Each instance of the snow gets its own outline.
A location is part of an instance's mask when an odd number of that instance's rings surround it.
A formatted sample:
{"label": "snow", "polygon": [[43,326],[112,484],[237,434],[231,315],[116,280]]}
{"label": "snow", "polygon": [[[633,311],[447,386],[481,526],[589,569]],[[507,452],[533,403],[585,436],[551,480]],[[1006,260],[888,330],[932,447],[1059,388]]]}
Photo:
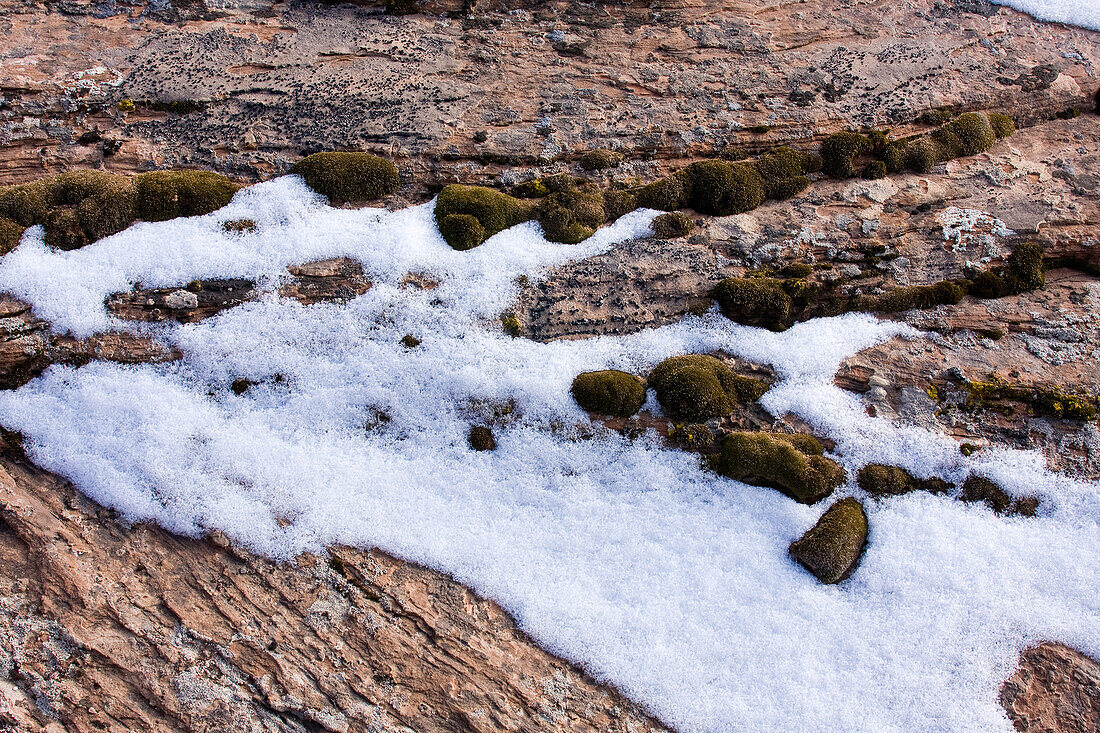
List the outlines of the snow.
{"label": "snow", "polygon": [[1062,23],[1100,30],[1100,4],[1093,0],[990,0],[995,4],[1010,7],[1033,16],[1040,20]]}
{"label": "snow", "polygon": [[[947,437],[866,415],[858,398],[833,386],[832,376],[845,356],[912,330],[862,314],[810,321],[779,334],[733,324],[714,312],[634,335],[542,344],[506,337],[492,321],[515,297],[515,279],[646,234],[654,212],[637,211],[577,247],[547,243],[534,223],[513,228],[468,253],[449,250],[432,225],[431,204],[395,212],[331,210],[290,176],[244,190],[226,209],[205,217],[141,225],[73,253],[52,252],[32,233],[0,263],[0,289],[23,295],[45,317],[78,334],[125,326],[105,314],[103,297],[130,285],[173,286],[203,277],[251,277],[274,284],[287,265],[338,255],[357,258],[377,285],[349,303],[303,306],[271,295],[198,324],[139,327],[183,352],[179,363],[131,366],[96,362],[78,369],[56,366],[18,391],[0,393],[0,424],[26,434],[29,455],[103,504],[191,536],[217,528],[258,552],[285,559],[335,543],[372,546],[446,572],[502,605],[535,640],[609,682],[685,733],[731,731],[1010,731],[996,695],[1023,646],[1051,638],[1100,655],[1100,489],[1047,472],[1038,453],[991,449],[966,459]],[[823,586],[787,557],[786,549],[824,510],[705,472],[693,455],[664,448],[652,434],[633,440],[589,425],[567,391],[576,372],[609,367],[642,373],[668,355],[718,350],[774,365],[781,380],[762,400],[772,413],[795,412],[838,443],[835,456],[852,472],[867,461],[881,461],[958,481],[973,471],[993,477],[1015,495],[1038,493],[1043,499],[1040,518],[1006,518],[947,497],[919,494],[868,502],[870,545],[859,569],[840,586]],[[491,454],[469,450],[465,432],[496,404],[511,400],[516,407]],[[433,292],[399,287],[405,273],[426,273],[443,281]],[[256,234],[225,235],[220,222],[245,216],[261,223]],[[260,383],[241,396],[228,388],[240,376]],[[408,332],[423,342],[409,351],[398,342]]]}

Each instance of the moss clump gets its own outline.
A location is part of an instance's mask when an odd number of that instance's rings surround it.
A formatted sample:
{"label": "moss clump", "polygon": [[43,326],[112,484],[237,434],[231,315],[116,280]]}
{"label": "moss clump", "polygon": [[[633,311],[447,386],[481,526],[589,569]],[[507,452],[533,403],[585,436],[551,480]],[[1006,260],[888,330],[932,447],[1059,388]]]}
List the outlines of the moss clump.
{"label": "moss clump", "polygon": [[716,160],[693,163],[684,172],[691,183],[690,207],[701,213],[718,216],[737,214],[752,210],[763,202],[765,194],[763,181],[756,169],[748,165]]}
{"label": "moss clump", "polygon": [[1045,282],[1043,267],[1043,251],[1039,244],[1028,242],[1019,244],[1010,255],[1005,266],[981,273],[972,280],[971,291],[979,297],[990,299],[1023,293],[1043,286]]}
{"label": "moss clump", "polygon": [[[952,158],[975,155],[989,149],[998,139],[988,118],[983,114],[971,112],[962,114],[943,126],[940,130],[932,134],[935,140],[938,134],[948,149],[955,154],[950,156]],[[945,137],[946,133],[958,138],[958,145],[954,139]]]}
{"label": "moss clump", "polygon": [[888,172],[886,163],[882,161],[873,161],[865,166],[860,176],[866,180],[878,180],[886,177]]}
{"label": "moss clump", "polygon": [[690,181],[682,171],[653,182],[643,187],[637,192],[636,201],[639,207],[654,209],[664,211],[671,211],[687,207],[690,199],[691,191]]}
{"label": "moss clump", "polygon": [[571,391],[574,398],[580,406],[588,412],[619,417],[629,417],[637,413],[645,402],[646,390],[641,380],[635,376],[618,370],[605,370],[578,374],[573,381]]}
{"label": "moss clump", "polygon": [[233,234],[245,234],[257,231],[258,225],[253,219],[239,219],[237,220],[230,220],[223,222],[222,227],[225,232]]}
{"label": "moss clump", "polygon": [[595,149],[582,154],[578,160],[579,165],[582,169],[590,171],[601,170],[616,167],[623,161],[623,154],[604,149]]}
{"label": "moss clump", "polygon": [[1016,129],[1013,119],[1008,115],[1001,113],[992,112],[987,114],[987,118],[994,133],[997,139],[1002,139],[1012,135]]}
{"label": "moss clump", "polygon": [[520,336],[522,332],[522,325],[518,317],[513,314],[507,314],[502,316],[501,321],[502,329],[506,334],[515,338]]}
{"label": "moss clump", "polygon": [[613,221],[624,215],[633,211],[639,206],[635,195],[627,191],[612,189],[603,193],[603,203],[607,221]]}
{"label": "moss clump", "polygon": [[135,181],[138,216],[147,221],[163,221],[179,217],[203,215],[220,209],[229,203],[239,186],[224,176],[206,171],[156,171],[135,176]]}
{"label": "moss clump", "polygon": [[811,276],[813,272],[813,267],[809,263],[801,262],[793,262],[786,265],[779,270],[779,274],[783,277],[788,278],[792,278],[803,279]]}
{"label": "moss clump", "polygon": [[17,246],[25,229],[23,226],[5,217],[0,217],[0,255],[6,254]]}
{"label": "moss clump", "polygon": [[767,278],[728,278],[715,285],[710,294],[718,303],[724,315],[731,320],[745,325],[765,327],[774,330],[781,330],[789,326],[791,298],[778,280]]}
{"label": "moss clump", "polygon": [[[438,196],[434,212],[437,223],[444,238],[455,249],[470,249],[495,234],[530,219],[534,210],[531,204],[490,188],[453,184],[445,187]],[[455,219],[451,217],[470,217],[462,219]],[[480,225],[480,231],[474,224]]]}
{"label": "moss clump", "polygon": [[904,163],[906,168],[918,173],[928,173],[939,163],[946,159],[942,157],[941,149],[934,141],[926,137],[914,141],[905,147]]}
{"label": "moss clump", "polygon": [[871,152],[873,148],[872,142],[867,136],[853,132],[841,132],[830,135],[822,144],[821,155],[823,162],[823,171],[832,178],[849,178],[855,175],[854,160],[857,156]]}
{"label": "moss clump", "polygon": [[822,160],[820,155],[800,151],[787,147],[779,147],[762,156],[750,164],[759,173],[764,184],[764,191],[767,198],[778,200],[786,200],[796,195],[810,185],[810,179],[806,177],[807,173],[819,171],[822,167]]}
{"label": "moss clump", "polygon": [[396,192],[401,184],[397,167],[390,161],[364,152],[322,152],[310,155],[297,162],[291,169],[291,173],[300,175],[309,187],[336,203],[371,201]]}
{"label": "moss clump", "polygon": [[32,183],[0,187],[0,216],[13,221],[22,226],[27,227],[42,223],[50,209],[55,207],[53,178],[40,180]]}
{"label": "moss clump", "polygon": [[857,476],[857,482],[860,488],[874,496],[899,495],[919,490],[927,491],[931,493],[945,493],[952,485],[938,478],[924,479],[917,479],[906,471],[898,467],[879,464],[869,464],[860,469]]}
{"label": "moss clump", "polygon": [[730,414],[735,406],[741,402],[738,381],[732,371],[719,359],[706,355],[688,355],[668,358],[657,365],[649,375],[648,384],[654,388],[658,400],[667,415],[674,420],[696,422]]}
{"label": "moss clump", "polygon": [[681,448],[707,454],[717,452],[717,443],[714,433],[707,425],[700,423],[686,423],[672,426],[669,433],[669,439]]}
{"label": "moss clump", "polygon": [[877,312],[899,312],[914,309],[925,309],[944,304],[957,304],[966,294],[966,289],[954,281],[942,281],[931,285],[902,287],[896,288],[878,296],[861,296],[856,303],[856,309]]}
{"label": "moss clump", "polygon": [[511,194],[515,197],[524,199],[541,198],[552,193],[542,178],[537,178],[522,183],[515,186],[511,189]]}
{"label": "moss clump", "polygon": [[950,120],[953,114],[950,110],[943,108],[925,111],[918,120],[923,124],[937,126],[942,125]]}
{"label": "moss clump", "polygon": [[601,194],[577,190],[568,190],[551,194],[540,201],[536,214],[545,236],[549,241],[574,244],[590,237],[600,225],[606,221],[606,213],[604,209],[604,199]]}
{"label": "moss clump", "polygon": [[656,216],[651,225],[654,233],[658,238],[671,239],[685,236],[694,229],[694,223],[686,215],[676,212],[672,212]]}
{"label": "moss clump", "polygon": [[481,452],[495,450],[497,443],[490,427],[477,425],[470,428],[468,435],[468,443],[473,450]]}
{"label": "moss clump", "polygon": [[1014,500],[995,483],[986,477],[978,476],[970,476],[964,484],[958,498],[962,501],[969,503],[976,503],[981,502],[998,514],[1029,516],[1035,516],[1039,504],[1038,499],[1031,497],[1025,497]]}
{"label": "moss clump", "polygon": [[857,567],[865,548],[868,535],[868,521],[866,513],[858,500],[848,497],[833,504],[805,535],[791,544],[789,551],[790,556],[809,571],[823,583],[834,584],[846,579]]}
{"label": "moss clump", "polygon": [[712,468],[719,474],[748,483],[777,489],[800,502],[811,504],[827,496],[846,479],[844,469],[831,460],[819,455],[809,455],[784,436],[745,432],[732,432],[724,438],[720,454],[711,461]]}
{"label": "moss clump", "polygon": [[386,0],[385,9],[386,14],[393,15],[409,15],[419,13],[418,0]]}
{"label": "moss clump", "polygon": [[405,334],[400,340],[401,345],[407,349],[413,349],[419,346],[422,342],[420,339],[410,334]]}
{"label": "moss clump", "polygon": [[1010,412],[1004,402],[1017,402],[1025,404],[1031,413],[1040,416],[1061,419],[1086,421],[1096,419],[1100,411],[1100,400],[1090,395],[1064,391],[1061,387],[1027,386],[1010,383],[992,374],[988,381],[969,381],[964,385],[967,395],[965,407],[972,410],[991,409]]}

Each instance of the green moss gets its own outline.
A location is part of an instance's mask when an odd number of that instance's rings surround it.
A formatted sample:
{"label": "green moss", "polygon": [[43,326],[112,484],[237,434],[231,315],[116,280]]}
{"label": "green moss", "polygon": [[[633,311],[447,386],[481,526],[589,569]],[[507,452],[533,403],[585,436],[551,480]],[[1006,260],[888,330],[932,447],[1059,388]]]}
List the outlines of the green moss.
{"label": "green moss", "polygon": [[747,212],[759,206],[764,200],[764,183],[756,169],[749,165],[714,160],[694,163],[685,168],[685,174],[691,183],[690,206],[700,213],[718,216],[723,216]]}
{"label": "green moss", "polygon": [[627,191],[614,189],[610,189],[603,192],[604,206],[605,213],[608,221],[613,221],[628,213],[635,210],[638,206],[637,200],[634,194]]}
{"label": "green moss", "polygon": [[979,476],[971,476],[964,483],[958,499],[968,503],[982,502],[998,514],[1007,514],[1012,506],[1012,498],[990,479]]}
{"label": "green moss", "polygon": [[470,428],[468,435],[468,443],[473,450],[481,452],[494,450],[497,446],[494,434],[490,427],[478,425]]}
{"label": "green moss", "polygon": [[905,167],[917,173],[928,173],[936,165],[946,159],[941,157],[942,153],[941,148],[930,138],[925,137],[912,142],[905,147],[904,160]]}
{"label": "green moss", "polygon": [[887,173],[899,173],[903,171],[908,167],[907,156],[907,145],[899,142],[892,142],[885,147],[880,154],[881,159],[886,167]]}
{"label": "green moss", "polygon": [[988,299],[1023,293],[1043,286],[1045,282],[1043,267],[1043,250],[1037,243],[1026,242],[1018,245],[1010,255],[1005,266],[986,271],[973,278],[970,289],[976,296]]}
{"label": "green moss", "polygon": [[786,265],[780,269],[778,274],[786,278],[795,278],[802,279],[810,277],[813,273],[813,267],[809,263],[801,262],[793,262]]}
{"label": "green moss", "polygon": [[690,218],[683,214],[676,212],[672,212],[659,215],[652,221],[651,226],[655,235],[660,238],[671,239],[685,236],[693,230],[695,225]]}
{"label": "green moss", "polygon": [[1031,413],[1039,416],[1071,420],[1095,420],[1100,412],[1100,400],[1088,394],[1070,392],[1056,386],[1026,386],[1010,383],[992,374],[988,381],[967,381],[964,386],[968,397],[964,406],[970,409],[990,409],[1007,412],[1006,402],[1018,402],[1026,405]]}
{"label": "green moss", "polygon": [[291,169],[291,173],[300,175],[313,190],[327,197],[334,203],[371,201],[396,192],[401,184],[397,167],[390,161],[364,152],[322,152],[310,155],[297,162]]}
{"label": "green moss", "polygon": [[710,293],[717,302],[724,315],[731,320],[745,325],[766,327],[773,330],[781,330],[789,326],[791,298],[779,281],[768,278],[728,278],[717,284]]}
{"label": "green moss", "polygon": [[511,195],[518,198],[527,199],[540,198],[549,195],[551,192],[541,177],[514,186],[511,190]]}
{"label": "green moss", "polygon": [[25,227],[41,224],[49,211],[54,205],[54,178],[38,180],[28,184],[14,185],[0,188],[0,216],[11,220]]}
{"label": "green moss", "polygon": [[732,390],[740,403],[746,404],[758,401],[768,390],[771,385],[767,382],[757,378],[740,375],[733,375],[732,387],[727,387],[727,391]]}
{"label": "green moss", "polygon": [[861,178],[868,180],[877,180],[887,177],[887,165],[882,161],[873,161],[865,166],[861,174]]}
{"label": "green moss", "polygon": [[573,381],[571,390],[574,398],[580,406],[588,412],[621,417],[629,417],[637,413],[645,402],[646,390],[641,380],[635,376],[618,370],[605,370],[578,374]]}
{"label": "green moss", "polygon": [[582,169],[590,171],[601,170],[616,167],[623,161],[623,154],[604,149],[595,149],[582,154],[578,160],[579,165]]}
{"label": "green moss", "polygon": [[820,441],[812,435],[805,433],[769,433],[773,438],[787,442],[804,454],[808,456],[822,456],[824,453],[824,448]]}
{"label": "green moss", "polygon": [[920,122],[927,125],[940,126],[950,120],[953,114],[950,110],[943,108],[930,110],[923,113],[919,119]]}
{"label": "green moss", "polygon": [[770,183],[767,189],[769,198],[776,200],[787,200],[796,196],[811,185],[811,180],[805,176],[795,176]]}
{"label": "green moss", "polygon": [[19,243],[25,227],[5,217],[0,217],[0,255],[6,254],[16,247]]}
{"label": "green moss", "polygon": [[136,176],[134,181],[136,189],[138,216],[147,221],[162,221],[178,217],[204,215],[226,206],[240,187],[222,175],[205,171],[156,171]]}
{"label": "green moss", "polygon": [[762,156],[750,164],[759,174],[764,184],[764,190],[767,198],[778,200],[786,200],[796,195],[810,185],[810,181],[804,174],[819,171],[823,165],[820,155],[803,152],[787,147],[779,147]]}
{"label": "green moss", "polygon": [[385,7],[386,14],[393,15],[409,15],[419,13],[418,0],[386,0]]}
{"label": "green moss", "polygon": [[707,454],[716,452],[718,446],[714,433],[707,425],[700,423],[675,424],[669,431],[669,439],[681,448]]}
{"label": "green moss", "polygon": [[[534,208],[530,203],[507,195],[491,188],[453,184],[445,187],[438,196],[434,212],[436,220],[445,239],[454,249],[468,249],[479,244],[487,238],[503,230],[528,220],[533,216]],[[480,234],[470,219],[452,219],[456,216],[472,217],[481,228]]]}
{"label": "green moss", "polygon": [[595,229],[605,222],[607,218],[604,208],[604,197],[600,194],[577,190],[568,190],[551,194],[540,201],[537,211],[537,217],[546,238],[550,241],[573,244],[588,238],[594,233]]}
{"label": "green moss", "polygon": [[774,488],[803,503],[811,504],[827,496],[845,480],[844,469],[831,460],[819,455],[807,455],[781,436],[775,436],[763,433],[733,432],[724,437],[720,454],[711,461],[711,467],[719,474],[752,484]]}
{"label": "green moss", "polygon": [[821,154],[823,161],[823,169],[826,174],[834,178],[849,178],[855,175],[854,160],[859,155],[871,152],[873,145],[870,139],[864,135],[852,132],[841,132],[833,134],[826,138],[822,145]]}
{"label": "green moss", "polygon": [[520,336],[522,332],[522,324],[516,315],[512,314],[504,314],[501,319],[502,330],[507,334],[515,338]]}
{"label": "green moss", "polygon": [[846,579],[857,567],[866,545],[869,527],[866,513],[858,500],[848,497],[833,504],[807,533],[790,545],[789,555],[823,583],[834,584]]}
{"label": "green moss", "polygon": [[1013,119],[1008,115],[1002,113],[990,112],[987,117],[991,127],[997,139],[1002,139],[1014,134],[1016,128]]}
{"label": "green moss", "polygon": [[957,136],[961,142],[958,153],[955,157],[975,155],[989,149],[996,141],[997,137],[989,120],[985,115],[980,113],[971,112],[959,115],[941,129]]}
{"label": "green moss", "polygon": [[687,207],[690,199],[691,187],[687,177],[681,171],[651,183],[641,188],[637,193],[636,201],[639,207],[654,209],[664,211],[671,211]]}
{"label": "green moss", "polygon": [[945,493],[951,486],[947,482],[937,478],[922,480],[914,477],[904,470],[898,467],[879,464],[869,464],[860,469],[857,476],[857,483],[861,489],[874,496],[899,495],[919,490],[927,491],[931,493]]}
{"label": "green moss", "polygon": [[674,420],[696,422],[728,415],[740,401],[736,377],[726,365],[716,358],[705,355],[687,355],[668,358],[657,365],[649,375],[648,384],[655,390],[658,401],[668,416]]}
{"label": "green moss", "polygon": [[927,309],[938,305],[958,303],[966,294],[966,290],[954,281],[942,281],[931,285],[902,287],[896,288],[878,296],[862,296],[857,300],[856,309],[877,312],[898,312],[914,309]]}

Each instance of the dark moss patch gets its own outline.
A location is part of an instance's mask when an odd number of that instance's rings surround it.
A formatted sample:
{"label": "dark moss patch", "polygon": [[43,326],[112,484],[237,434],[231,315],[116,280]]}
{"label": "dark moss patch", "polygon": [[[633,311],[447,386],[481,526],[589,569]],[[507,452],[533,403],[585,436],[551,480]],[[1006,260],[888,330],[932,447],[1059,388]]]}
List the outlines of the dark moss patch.
{"label": "dark moss patch", "polygon": [[1040,503],[1036,497],[1025,497],[1015,500],[990,479],[980,476],[970,476],[964,484],[958,498],[962,501],[969,503],[983,503],[989,508],[998,514],[1007,515],[1016,515],[1032,517],[1036,515]]}
{"label": "dark moss patch", "polygon": [[579,157],[578,163],[582,169],[590,171],[602,170],[618,166],[623,161],[623,154],[605,149],[597,149],[586,152]]}
{"label": "dark moss patch", "polygon": [[869,464],[860,469],[857,475],[857,482],[860,488],[873,496],[901,495],[913,491],[926,491],[932,493],[944,493],[952,487],[948,482],[938,478],[924,479],[917,479],[902,468],[880,464]]}
{"label": "dark moss patch", "polygon": [[386,14],[393,15],[411,15],[419,12],[419,4],[418,0],[386,0],[385,7]]}
{"label": "dark moss patch", "polygon": [[665,239],[671,239],[685,236],[693,230],[695,225],[690,218],[683,214],[675,212],[658,215],[653,221],[651,226],[656,236]]}
{"label": "dark moss patch", "polygon": [[571,391],[574,398],[581,407],[587,411],[603,415],[629,417],[637,413],[645,402],[646,390],[644,385],[638,377],[618,370],[605,370],[578,374],[573,381]]}
{"label": "dark moss patch", "polygon": [[886,177],[888,173],[886,163],[882,161],[872,161],[865,166],[861,173],[861,177],[866,180],[878,180]]}
{"label": "dark moss patch", "polygon": [[0,255],[6,254],[16,247],[19,243],[23,233],[25,231],[25,227],[5,217],[0,217]]}
{"label": "dark moss patch", "polygon": [[694,163],[688,166],[685,173],[691,184],[690,206],[700,213],[718,216],[725,216],[749,211],[762,204],[765,194],[763,180],[753,166],[714,160]]}
{"label": "dark moss patch", "polygon": [[845,472],[837,463],[820,455],[808,454],[786,436],[761,433],[733,432],[724,437],[720,454],[711,460],[711,468],[721,475],[748,483],[777,489],[800,502],[812,504],[827,496],[845,480]]}
{"label": "dark moss patch", "polygon": [[497,446],[494,434],[491,428],[486,426],[477,425],[470,428],[468,435],[468,443],[473,450],[481,452],[494,450]]}
{"label": "dark moss patch", "polygon": [[706,454],[717,452],[718,444],[715,434],[707,425],[700,423],[686,423],[675,425],[670,429],[669,438],[671,442],[683,449]]}
{"label": "dark moss patch", "polygon": [[779,270],[778,274],[785,278],[790,278],[803,279],[809,277],[813,274],[813,267],[809,263],[799,262],[793,262],[784,266]]}
{"label": "dark moss patch", "polygon": [[591,236],[599,226],[605,222],[607,218],[604,208],[604,198],[600,193],[577,190],[567,190],[551,194],[540,201],[535,215],[543,229],[544,235],[550,241],[572,244],[578,243]]}
{"label": "dark moss patch", "polygon": [[709,294],[717,301],[722,312],[729,319],[745,325],[764,327],[774,330],[781,330],[789,326],[791,303],[791,297],[778,280],[767,278],[727,278],[716,285]]}
{"label": "dark moss patch", "polygon": [[789,555],[823,583],[835,584],[850,576],[859,563],[867,543],[868,531],[868,519],[861,503],[856,499],[848,497],[833,504],[807,533],[790,545]]}
{"label": "dark moss patch", "polygon": [[297,162],[291,169],[291,173],[300,175],[313,190],[327,197],[334,203],[371,201],[396,192],[400,185],[400,177],[397,168],[391,161],[363,152],[322,152],[310,155]]}
{"label": "dark moss patch", "polygon": [[235,234],[245,234],[254,232],[258,230],[258,225],[253,219],[239,219],[237,220],[231,220],[223,222],[222,227],[225,232]]}
{"label": "dark moss patch", "polygon": [[823,163],[820,155],[800,151],[787,147],[779,147],[760,157],[750,164],[759,174],[764,184],[764,191],[767,198],[778,200],[786,200],[796,195],[810,185],[810,180],[805,174],[821,170]]}
{"label": "dark moss patch", "polygon": [[945,304],[957,304],[966,294],[966,289],[961,285],[953,281],[942,281],[931,285],[899,287],[877,296],[862,296],[856,300],[856,309],[874,312],[899,312],[914,309],[926,309]]}
{"label": "dark moss patch", "polygon": [[853,132],[841,132],[833,134],[826,138],[822,145],[821,154],[823,161],[823,171],[832,178],[849,178],[855,175],[854,161],[857,156],[872,152],[873,144],[867,136]]}
{"label": "dark moss patch", "polygon": [[530,219],[535,211],[532,204],[487,187],[452,184],[445,187],[438,196],[434,212],[437,223],[444,238],[454,249],[465,250],[478,245],[492,235]]}
{"label": "dark moss patch", "polygon": [[138,217],[147,221],[163,221],[179,217],[204,215],[226,206],[240,187],[224,176],[206,171],[156,171],[135,176]]}
{"label": "dark moss patch", "polygon": [[688,355],[668,358],[657,365],[649,375],[648,384],[655,390],[658,401],[667,415],[674,420],[680,421],[697,422],[730,414],[736,406],[742,402],[740,390],[746,390],[729,367],[716,358],[705,355]]}
{"label": "dark moss patch", "polygon": [[614,221],[626,214],[634,210],[639,206],[635,195],[629,191],[614,189],[610,189],[603,192],[603,203],[607,221]]}
{"label": "dark moss patch", "polygon": [[689,180],[681,171],[643,186],[637,193],[636,202],[641,207],[665,211],[671,211],[687,207],[690,199],[691,189]]}
{"label": "dark moss patch", "polygon": [[950,110],[943,108],[925,111],[918,120],[923,124],[935,126],[940,126],[947,122],[952,118],[953,114]]}
{"label": "dark moss patch", "polygon": [[410,334],[405,334],[400,340],[401,345],[407,349],[413,349],[419,346],[422,342],[420,339]]}
{"label": "dark moss patch", "polygon": [[1001,113],[992,112],[986,114],[991,127],[997,139],[1002,139],[1014,134],[1016,129],[1013,119],[1008,115]]}
{"label": "dark moss patch", "polygon": [[979,274],[972,279],[970,290],[974,295],[983,298],[998,298],[1030,291],[1042,287],[1045,283],[1043,264],[1043,250],[1037,243],[1026,242],[1018,245],[1010,255],[1005,266],[992,269]]}

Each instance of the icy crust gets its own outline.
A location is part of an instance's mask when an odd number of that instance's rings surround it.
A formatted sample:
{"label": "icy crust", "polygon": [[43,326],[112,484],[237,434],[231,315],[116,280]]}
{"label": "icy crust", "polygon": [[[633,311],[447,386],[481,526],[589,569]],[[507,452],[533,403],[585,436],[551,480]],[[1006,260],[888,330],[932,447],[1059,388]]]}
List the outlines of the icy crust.
{"label": "icy crust", "polygon": [[[535,225],[517,226],[470,252],[455,253],[440,240],[425,206],[398,212],[329,210],[289,178],[241,193],[227,209],[207,217],[137,227],[74,254],[49,253],[30,236],[0,264],[0,287],[27,296],[39,312],[79,333],[109,325],[102,297],[135,281],[167,286],[210,275],[275,278],[285,265],[338,254],[358,258],[378,285],[349,303],[306,306],[272,297],[241,306],[199,324],[157,327],[186,356],[168,365],[55,367],[16,392],[0,392],[0,424],[24,433],[34,461],[73,480],[85,493],[133,519],[153,519],[173,531],[194,535],[216,528],[256,550],[281,559],[338,542],[375,547],[446,572],[502,604],[537,641],[618,687],[681,731],[1010,731],[995,697],[1023,645],[1051,638],[1100,655],[1100,498],[1097,487],[1046,474],[1037,453],[984,451],[969,460],[944,436],[866,416],[858,398],[831,385],[836,368],[845,356],[911,330],[860,313],[802,323],[782,334],[741,326],[714,313],[628,336],[542,344],[507,337],[489,320],[511,301],[514,279],[570,257],[584,257],[646,232],[653,212],[639,212],[578,246],[546,244]],[[1042,517],[1000,518],[982,507],[921,493],[867,503],[872,535],[856,574],[839,586],[824,586],[786,557],[787,548],[825,509],[703,472],[694,455],[663,448],[653,435],[631,442],[613,431],[578,432],[588,419],[568,394],[576,373],[609,367],[642,374],[668,355],[719,350],[774,365],[781,380],[763,399],[773,413],[794,412],[837,441],[836,457],[851,470],[872,460],[957,480],[978,469],[1017,493],[1042,494]],[[496,452],[470,451],[466,430],[509,400],[515,407],[496,430]],[[219,222],[247,216],[262,223],[257,236],[224,237]],[[400,277],[409,272],[428,272],[444,281],[434,292],[401,288]],[[259,382],[241,396],[228,387],[239,376]],[[423,342],[410,350],[399,343],[406,333]]]}
{"label": "icy crust", "polygon": [[1100,30],[1100,5],[1094,0],[990,0],[995,4],[1013,8],[1041,20],[1068,24],[1096,30]]}

